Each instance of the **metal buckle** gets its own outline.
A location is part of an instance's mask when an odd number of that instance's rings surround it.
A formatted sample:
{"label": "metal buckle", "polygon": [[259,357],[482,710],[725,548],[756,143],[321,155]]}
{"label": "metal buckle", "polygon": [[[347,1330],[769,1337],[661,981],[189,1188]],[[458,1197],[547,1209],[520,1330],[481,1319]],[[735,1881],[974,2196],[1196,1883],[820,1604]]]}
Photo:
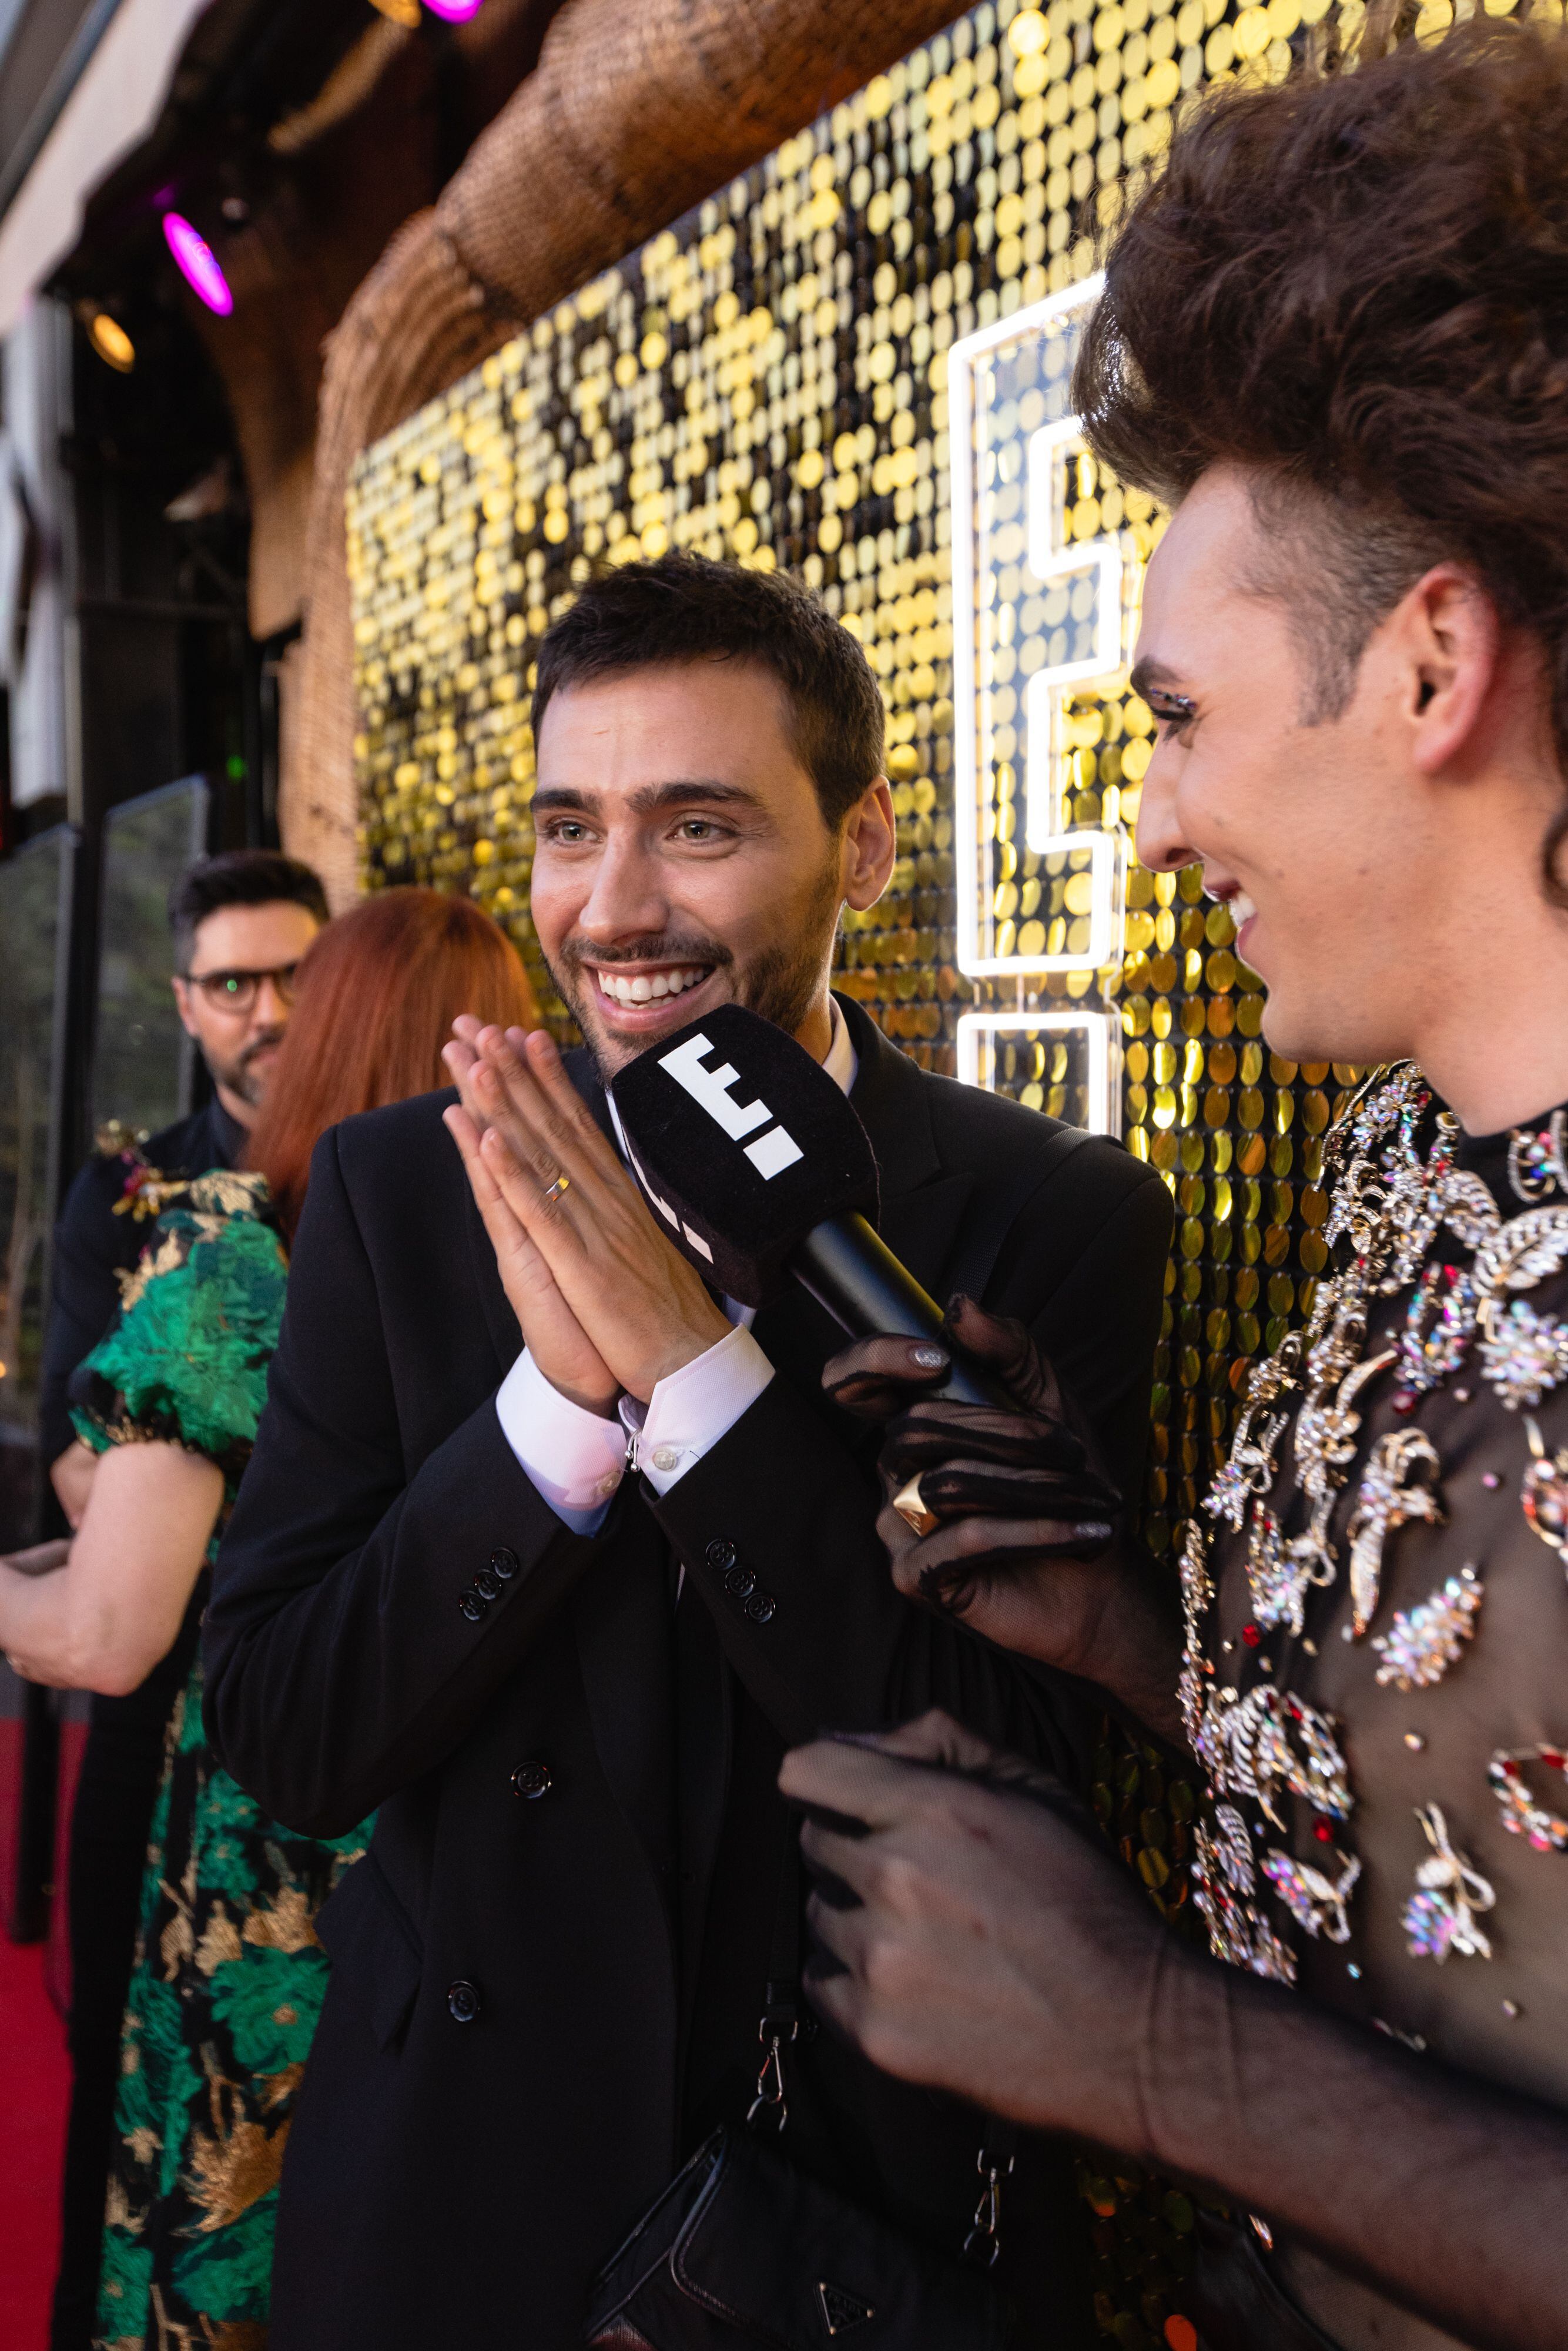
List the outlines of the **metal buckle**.
{"label": "metal buckle", "polygon": [[759,2039],[767,2044],[767,2052],[757,2079],[756,2094],[747,2111],[746,2121],[749,2126],[759,2116],[766,2115],[781,2134],[788,2121],[788,2105],[782,2062],[782,2047],[795,2041],[800,2028],[796,2019],[765,2015],[759,2025]]}
{"label": "metal buckle", "polygon": [[984,2183],[975,2212],[973,2223],[963,2247],[964,2259],[976,2261],[988,2269],[994,2267],[1000,2251],[999,2228],[1002,2180],[1012,2173],[1015,2159],[1009,2158],[1004,2169],[987,2160],[987,2150],[983,2145],[977,2154],[977,2168]]}

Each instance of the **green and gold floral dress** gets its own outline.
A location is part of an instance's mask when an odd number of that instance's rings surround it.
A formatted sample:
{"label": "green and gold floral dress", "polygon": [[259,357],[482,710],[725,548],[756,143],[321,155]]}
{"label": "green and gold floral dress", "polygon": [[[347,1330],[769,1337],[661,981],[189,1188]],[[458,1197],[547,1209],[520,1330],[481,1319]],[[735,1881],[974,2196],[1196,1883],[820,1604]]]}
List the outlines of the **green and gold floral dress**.
{"label": "green and gold floral dress", "polygon": [[[283,2150],[325,1987],[328,1961],[314,1932],[314,1915],[366,1844],[370,1823],[337,1840],[302,1837],[273,1822],[217,1764],[203,1733],[200,1660],[172,1711],[152,1825],[136,1953],[125,2019],[95,2341],[111,2351],[262,2351],[267,2340],[275,2210]],[[252,1447],[281,1318],[287,1264],[261,1177],[216,1171],[170,1191],[112,1329],[75,1377],[73,1417],[80,1436],[98,1452],[124,1442],[174,1441],[214,1460],[225,1474],[225,1498],[213,1552]]]}

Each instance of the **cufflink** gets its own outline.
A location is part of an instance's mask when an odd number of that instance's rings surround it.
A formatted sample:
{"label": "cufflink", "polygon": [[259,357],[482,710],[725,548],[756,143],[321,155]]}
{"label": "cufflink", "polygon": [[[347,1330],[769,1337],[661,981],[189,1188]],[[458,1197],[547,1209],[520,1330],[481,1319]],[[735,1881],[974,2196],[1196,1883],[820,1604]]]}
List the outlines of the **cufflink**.
{"label": "cufflink", "polygon": [[893,1506],[916,1536],[923,1537],[934,1531],[939,1521],[923,1502],[920,1488],[920,1477],[917,1472],[893,1499]]}

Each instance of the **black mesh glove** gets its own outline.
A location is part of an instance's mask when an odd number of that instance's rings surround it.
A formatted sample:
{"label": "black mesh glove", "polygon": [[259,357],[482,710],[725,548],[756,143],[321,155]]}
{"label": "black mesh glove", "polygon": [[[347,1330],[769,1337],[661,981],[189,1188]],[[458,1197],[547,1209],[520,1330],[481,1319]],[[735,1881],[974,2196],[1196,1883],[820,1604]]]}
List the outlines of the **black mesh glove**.
{"label": "black mesh glove", "polygon": [[1103,1469],[1092,1435],[1021,1323],[997,1318],[959,1295],[944,1321],[952,1347],[992,1374],[1015,1399],[1013,1406],[964,1405],[929,1393],[947,1374],[948,1350],[930,1342],[882,1337],[860,1341],[834,1356],[822,1372],[824,1390],[848,1411],[888,1423],[878,1466],[890,1500],[878,1527],[893,1555],[900,1587],[955,1614],[967,1611],[981,1583],[1042,1562],[1098,1559],[1113,1543],[1123,1497]]}

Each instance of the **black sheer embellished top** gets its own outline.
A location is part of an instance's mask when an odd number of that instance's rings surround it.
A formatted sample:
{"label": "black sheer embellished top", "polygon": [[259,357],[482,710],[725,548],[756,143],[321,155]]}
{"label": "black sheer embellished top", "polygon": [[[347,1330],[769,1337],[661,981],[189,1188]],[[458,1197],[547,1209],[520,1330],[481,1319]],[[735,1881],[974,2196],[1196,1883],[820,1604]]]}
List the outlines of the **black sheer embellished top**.
{"label": "black sheer embellished top", "polygon": [[1372,1082],[1330,1138],[1329,1266],[1307,1326],[1252,1370],[1231,1454],[1187,1534],[1182,1569],[1188,1632],[1182,1700],[1188,1735],[1209,1783],[1194,1887],[1218,1955],[1289,1983],[1470,2071],[1568,2107],[1568,1113],[1511,1134],[1470,1139],[1407,1067]]}

